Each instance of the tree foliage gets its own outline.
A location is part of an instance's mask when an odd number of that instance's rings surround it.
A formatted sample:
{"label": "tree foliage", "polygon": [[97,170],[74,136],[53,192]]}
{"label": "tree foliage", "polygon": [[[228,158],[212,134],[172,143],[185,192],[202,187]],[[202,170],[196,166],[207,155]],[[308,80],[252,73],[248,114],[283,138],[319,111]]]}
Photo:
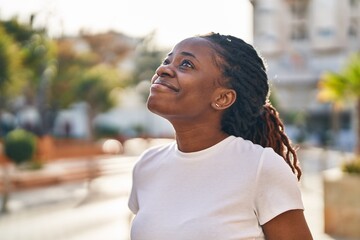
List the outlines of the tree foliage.
{"label": "tree foliage", "polygon": [[4,151],[6,156],[12,161],[16,164],[20,164],[31,160],[33,157],[35,153],[36,147],[36,136],[30,132],[27,131],[22,129],[15,129],[7,134],[4,140]]}
{"label": "tree foliage", "polygon": [[324,73],[321,78],[319,84],[319,92],[318,97],[320,101],[327,102],[332,102],[340,106],[344,105],[347,101],[355,101],[360,98],[360,54],[357,53],[350,56],[346,64],[343,68],[339,73],[329,71]]}
{"label": "tree foliage", "polygon": [[341,107],[350,101],[355,103],[356,107],[357,115],[357,141],[355,150],[356,154],[360,154],[360,123],[359,125],[360,117],[360,53],[353,53],[348,59],[346,63],[340,72],[325,72],[322,76],[319,83],[319,88],[318,99],[321,101],[334,103],[337,107]]}
{"label": "tree foliage", "polygon": [[166,52],[157,48],[154,42],[154,33],[142,38],[131,38],[119,33],[111,32],[93,35],[80,34],[76,37],[62,37],[58,39],[50,39],[47,34],[46,29],[37,29],[32,26],[32,20],[37,16],[33,15],[28,23],[21,23],[15,18],[8,20],[0,20],[0,113],[2,104],[8,102],[13,98],[21,96],[25,99],[24,105],[36,106],[42,118],[42,124],[51,127],[53,123],[46,123],[52,117],[46,117],[50,115],[54,116],[58,110],[66,108],[76,102],[85,102],[90,106],[91,116],[107,110],[116,105],[120,90],[129,86],[134,87],[144,80],[150,80]]}
{"label": "tree foliage", "polygon": [[49,71],[48,68],[54,68],[56,65],[56,47],[55,42],[48,38],[45,29],[33,29],[30,24],[19,23],[19,20],[15,19],[0,22],[7,34],[11,36],[22,52],[22,70],[27,74],[21,77],[26,79],[29,96],[34,98],[38,92],[40,85],[45,73]]}
{"label": "tree foliage", "polygon": [[21,79],[22,67],[23,53],[19,47],[10,35],[6,32],[4,28],[0,24],[0,109],[4,108],[8,99],[13,95],[19,94],[19,90],[24,83]]}
{"label": "tree foliage", "polygon": [[[52,96],[49,101],[51,106],[55,108],[66,108],[75,101],[77,97],[73,90],[74,86],[81,77],[83,73],[99,62],[95,54],[91,52],[78,52],[74,49],[74,45],[73,41],[67,40],[57,40],[56,42],[58,50],[57,61],[57,74],[54,78],[51,87]],[[56,93],[62,93],[60,95]]]}
{"label": "tree foliage", "polygon": [[100,112],[105,111],[114,106],[116,102],[112,95],[109,93],[114,89],[120,85],[119,81],[120,79],[117,70],[106,65],[97,65],[82,74],[79,79],[76,83],[74,87],[74,92],[76,97],[78,101],[84,101],[88,103],[91,107],[92,111],[96,112]]}

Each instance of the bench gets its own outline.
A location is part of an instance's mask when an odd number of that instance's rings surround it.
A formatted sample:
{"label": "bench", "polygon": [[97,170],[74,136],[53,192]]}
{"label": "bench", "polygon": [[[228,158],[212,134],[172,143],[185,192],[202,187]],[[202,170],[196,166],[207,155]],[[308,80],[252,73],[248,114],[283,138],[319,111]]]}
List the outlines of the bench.
{"label": "bench", "polygon": [[[131,166],[127,166],[125,160],[130,164],[133,162],[125,158],[135,158],[128,156],[130,157],[123,156],[118,158],[122,160],[120,161],[113,155],[104,155],[106,156],[89,157],[89,158],[70,160],[72,159],[60,160],[46,164],[43,169],[35,170],[20,170],[10,166],[9,182],[10,192],[13,192],[42,187],[57,185],[72,182],[85,182],[103,176],[108,176],[131,171]],[[4,171],[0,175],[0,193],[3,193],[5,189],[4,176]]]}

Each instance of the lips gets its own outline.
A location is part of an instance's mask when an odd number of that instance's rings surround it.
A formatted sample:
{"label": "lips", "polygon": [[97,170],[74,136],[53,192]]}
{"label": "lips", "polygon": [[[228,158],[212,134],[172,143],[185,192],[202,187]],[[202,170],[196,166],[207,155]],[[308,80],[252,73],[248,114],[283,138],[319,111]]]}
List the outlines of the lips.
{"label": "lips", "polygon": [[176,92],[179,92],[179,89],[171,84],[167,81],[164,81],[160,79],[156,79],[153,83],[154,84],[158,84],[166,87]]}

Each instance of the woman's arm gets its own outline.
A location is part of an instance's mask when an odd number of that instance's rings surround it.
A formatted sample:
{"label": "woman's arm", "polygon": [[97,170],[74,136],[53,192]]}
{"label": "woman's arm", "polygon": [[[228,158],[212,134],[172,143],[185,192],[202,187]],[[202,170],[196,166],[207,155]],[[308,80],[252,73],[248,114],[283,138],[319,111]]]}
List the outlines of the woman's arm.
{"label": "woman's arm", "polygon": [[307,224],[302,210],[290,210],[279,215],[274,218],[266,223],[262,226],[265,236],[265,240],[313,240],[312,236]]}

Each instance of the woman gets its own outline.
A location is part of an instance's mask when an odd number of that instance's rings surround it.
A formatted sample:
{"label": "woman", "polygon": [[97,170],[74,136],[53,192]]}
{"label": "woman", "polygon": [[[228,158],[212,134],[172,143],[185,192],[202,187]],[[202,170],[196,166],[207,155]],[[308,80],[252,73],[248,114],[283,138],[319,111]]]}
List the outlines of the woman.
{"label": "woman", "polygon": [[159,67],[151,81],[151,87],[147,105],[150,111],[167,119],[174,127],[176,134],[176,141],[168,145],[152,148],[143,153],[136,165],[133,174],[133,185],[129,202],[129,207],[136,216],[132,223],[131,240],[212,240],[245,239],[307,240],[312,238],[303,213],[303,206],[298,183],[301,173],[294,150],[291,146],[277,112],[268,101],[269,86],[263,62],[251,45],[235,37],[211,33],[186,39],[177,44]]}

